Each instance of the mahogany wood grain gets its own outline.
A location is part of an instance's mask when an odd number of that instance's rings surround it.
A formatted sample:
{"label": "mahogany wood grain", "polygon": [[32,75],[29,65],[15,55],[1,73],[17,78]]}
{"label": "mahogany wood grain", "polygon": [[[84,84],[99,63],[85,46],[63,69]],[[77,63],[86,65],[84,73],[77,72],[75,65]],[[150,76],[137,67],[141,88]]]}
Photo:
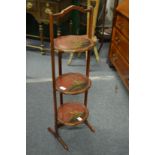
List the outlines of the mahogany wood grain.
{"label": "mahogany wood grain", "polygon": [[114,44],[112,44],[111,53],[111,61],[112,63],[115,67],[123,82],[127,88],[129,88],[128,83],[129,85],[129,66],[127,62],[122,56],[122,55],[119,51]]}
{"label": "mahogany wood grain", "polygon": [[129,23],[128,18],[124,18],[121,14],[118,14],[116,20],[116,26],[123,34],[128,40],[129,37]]}
{"label": "mahogany wood grain", "polygon": [[[85,123],[90,129],[93,133],[95,130],[90,124],[87,119],[88,115],[88,110],[85,105],[87,105],[87,101],[88,89],[90,88],[91,84],[91,80],[89,79],[90,61],[90,49],[94,46],[94,42],[91,40],[92,36],[93,11],[93,10],[92,6],[87,9],[77,6],[70,6],[59,13],[55,14],[50,13],[50,36],[51,54],[52,76],[53,99],[54,108],[54,131],[52,128],[48,128],[48,131],[54,135],[56,139],[60,142],[65,149],[68,150],[68,146],[67,146],[59,135],[58,130],[58,128],[64,125],[74,126],[83,123]],[[89,25],[90,27],[88,34],[81,36],[59,36],[54,41],[53,31],[54,17],[58,20],[73,10],[77,10],[84,13],[90,13]],[[70,52],[75,51],[88,52],[86,62],[86,75],[83,75],[79,73],[70,73],[62,74],[62,61],[61,63],[62,54],[61,52]],[[85,95],[84,104],[80,104],[76,102],[67,103],[63,103],[63,98],[62,94],[78,94],[81,93],[85,93]],[[55,78],[56,74],[55,67],[55,50],[58,50],[58,55],[59,75],[57,79]],[[60,91],[60,106],[61,107],[57,108],[57,104],[56,91]],[[82,120],[78,120],[75,117],[79,116]],[[71,122],[71,119],[69,122],[69,120],[73,115],[74,117]]]}
{"label": "mahogany wood grain", "polygon": [[119,50],[121,54],[121,56],[122,54],[124,58],[128,61],[129,61],[129,45],[128,41],[121,33],[121,32],[114,27],[112,38],[112,41]]}
{"label": "mahogany wood grain", "polygon": [[125,0],[121,3],[120,3],[116,9],[115,18],[113,26],[112,37],[109,53],[110,62],[116,69],[126,88],[129,89],[129,9],[128,5],[129,1],[127,0]]}
{"label": "mahogany wood grain", "polygon": [[129,0],[123,0],[118,6],[116,9],[117,12],[121,13],[124,17],[129,18]]}

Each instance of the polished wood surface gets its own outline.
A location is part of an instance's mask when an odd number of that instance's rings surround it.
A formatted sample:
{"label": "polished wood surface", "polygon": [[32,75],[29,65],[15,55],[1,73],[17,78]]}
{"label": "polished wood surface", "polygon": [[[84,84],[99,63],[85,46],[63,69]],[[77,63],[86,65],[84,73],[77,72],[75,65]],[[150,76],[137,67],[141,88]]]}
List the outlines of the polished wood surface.
{"label": "polished wood surface", "polygon": [[116,9],[116,10],[126,18],[129,18],[129,0],[123,0],[122,3],[120,3]]}
{"label": "polished wood surface", "polygon": [[89,113],[87,108],[81,103],[75,102],[71,102],[73,103],[65,103],[58,108],[58,120],[59,122],[68,126],[74,126],[78,125],[82,123],[87,119],[88,115],[88,113]]}
{"label": "polished wood surface", "polygon": [[128,18],[123,17],[123,16],[118,14],[116,20],[116,26],[121,33],[123,33],[123,34],[128,40],[129,36],[129,22]]}
{"label": "polished wood surface", "polygon": [[129,82],[129,65],[128,63],[123,57],[120,53],[116,46],[113,44],[112,45],[110,55],[112,64],[114,65],[116,69],[124,83],[127,88],[130,86],[128,86]]}
{"label": "polished wood surface", "polygon": [[[91,126],[87,119],[88,115],[87,103],[88,91],[89,86],[90,88],[91,82],[89,78],[90,63],[90,43],[93,43],[92,36],[93,11],[93,8],[90,6],[89,8],[85,9],[78,6],[69,6],[69,7],[59,13],[53,15],[51,11],[49,15],[50,17],[50,34],[51,56],[51,61],[52,77],[53,99],[54,121],[54,129],[53,129],[49,127],[48,131],[53,134],[56,139],[61,143],[64,148],[64,149],[68,150],[68,147],[60,136],[58,130],[58,128],[62,127],[64,125],[74,126],[83,123],[85,123],[89,129],[93,132],[95,132],[94,128]],[[88,33],[84,36],[63,36],[59,33],[58,38],[54,39],[53,31],[54,19],[58,20],[75,9],[76,10],[79,11],[83,13],[88,13],[90,14],[89,23],[90,29]],[[79,51],[79,49],[84,50],[83,52],[85,52],[85,48],[89,49],[87,52],[86,65],[86,71],[85,75],[83,75],[79,73],[67,73],[63,74],[62,71],[62,65],[61,60],[63,52],[67,50],[74,50],[72,49]],[[78,94],[80,93],[85,93],[84,97],[84,103],[80,104],[76,102],[63,103],[63,95],[66,94]],[[58,70],[59,75],[57,79],[56,80],[56,75],[55,56],[56,50],[58,50]],[[57,100],[57,92],[59,93],[60,97],[60,106],[58,109]],[[58,45],[61,49],[57,49]]]}
{"label": "polished wood surface", "polygon": [[87,35],[68,35],[66,36],[61,36],[55,39],[54,40],[54,46],[55,50],[59,51],[60,52],[83,52],[89,50],[94,46],[94,42],[90,39],[89,39]]}
{"label": "polished wood surface", "polygon": [[91,80],[82,74],[78,73],[65,73],[67,74],[63,74],[56,79],[56,87],[57,91],[58,91],[65,94],[77,94],[82,93],[89,89],[91,85]]}
{"label": "polished wood surface", "polygon": [[112,41],[114,45],[118,48],[122,56],[128,61],[129,61],[129,47],[128,49],[129,45],[128,40],[119,32],[121,31],[118,31],[115,27],[113,30]]}
{"label": "polished wood surface", "polygon": [[116,69],[122,80],[127,89],[129,89],[129,9],[128,5],[129,1],[127,0],[125,0],[121,3],[120,3],[116,9],[116,14],[113,27],[112,38],[109,54],[109,57],[112,64]]}

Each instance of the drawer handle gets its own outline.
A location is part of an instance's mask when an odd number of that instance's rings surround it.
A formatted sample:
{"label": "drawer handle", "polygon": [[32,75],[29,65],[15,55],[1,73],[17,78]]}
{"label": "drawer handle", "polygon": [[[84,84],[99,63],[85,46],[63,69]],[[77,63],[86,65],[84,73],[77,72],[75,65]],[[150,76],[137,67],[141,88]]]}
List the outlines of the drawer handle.
{"label": "drawer handle", "polygon": [[30,2],[27,2],[27,6],[26,4],[27,9],[31,9],[33,6],[34,5]]}
{"label": "drawer handle", "polygon": [[121,40],[120,41],[119,37],[115,37],[115,41],[117,45]]}
{"label": "drawer handle", "polygon": [[113,53],[112,56],[112,60],[115,61],[119,58],[118,57],[116,53]]}
{"label": "drawer handle", "polygon": [[48,7],[50,6],[49,3],[46,3],[46,7],[47,7],[45,10],[46,15],[47,14],[51,14],[52,12],[52,10]]}
{"label": "drawer handle", "polygon": [[52,12],[52,10],[48,8],[46,8],[45,11],[46,14],[51,14]]}

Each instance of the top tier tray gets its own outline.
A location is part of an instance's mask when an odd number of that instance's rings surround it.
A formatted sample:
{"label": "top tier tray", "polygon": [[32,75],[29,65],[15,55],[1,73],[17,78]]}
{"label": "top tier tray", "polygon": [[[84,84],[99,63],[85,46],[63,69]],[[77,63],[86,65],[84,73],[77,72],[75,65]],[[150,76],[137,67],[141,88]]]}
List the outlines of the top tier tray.
{"label": "top tier tray", "polygon": [[59,51],[60,52],[84,52],[89,50],[94,46],[94,42],[90,39],[89,39],[87,35],[69,35],[67,36],[61,36],[55,39],[54,40],[54,46],[55,50]]}

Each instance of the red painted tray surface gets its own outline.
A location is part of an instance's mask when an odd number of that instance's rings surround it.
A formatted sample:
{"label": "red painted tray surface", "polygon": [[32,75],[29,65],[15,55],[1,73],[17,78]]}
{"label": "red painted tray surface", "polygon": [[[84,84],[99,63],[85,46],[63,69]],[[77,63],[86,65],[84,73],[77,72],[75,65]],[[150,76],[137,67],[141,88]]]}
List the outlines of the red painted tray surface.
{"label": "red painted tray surface", "polygon": [[56,79],[56,89],[61,92],[65,94],[76,94],[84,92],[90,88],[91,83],[90,79],[89,79],[83,75],[79,73],[67,73],[65,74],[64,74],[60,76]]}
{"label": "red painted tray surface", "polygon": [[[87,109],[83,104],[75,102],[71,103],[65,103],[61,106],[58,109],[58,120],[59,122],[64,124],[67,125],[72,126],[77,125],[82,123],[87,119],[88,115],[88,113],[89,113]],[[80,116],[80,121],[79,119]]]}
{"label": "red painted tray surface", "polygon": [[94,42],[90,39],[86,36],[88,35],[70,35],[66,36],[61,36],[55,39],[54,40],[54,48],[59,51],[68,52],[84,52],[90,49],[94,46]]}

